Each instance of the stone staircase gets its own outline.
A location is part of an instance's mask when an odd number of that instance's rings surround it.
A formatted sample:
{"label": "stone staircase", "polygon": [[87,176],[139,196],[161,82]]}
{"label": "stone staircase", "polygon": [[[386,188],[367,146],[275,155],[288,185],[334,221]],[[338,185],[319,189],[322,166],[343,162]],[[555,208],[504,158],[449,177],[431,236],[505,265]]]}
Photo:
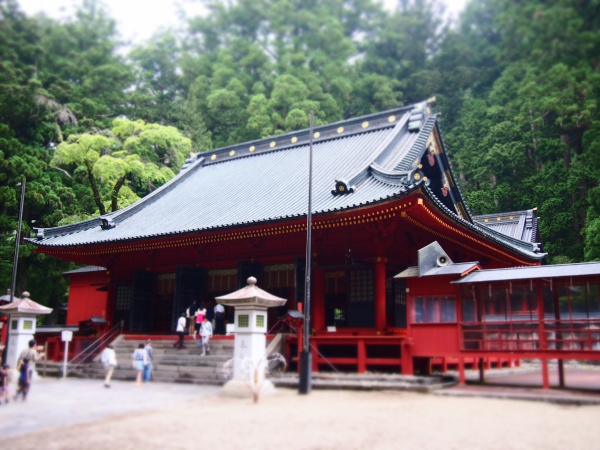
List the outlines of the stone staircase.
{"label": "stone staircase", "polygon": [[[172,347],[176,341],[176,337],[151,337],[154,351],[153,374],[153,380],[158,382],[199,384],[210,385],[222,385],[228,380],[223,369],[224,363],[233,358],[234,342],[232,338],[216,337],[210,341],[210,354],[201,357],[201,349],[196,347],[196,341],[186,336],[185,349],[179,350]],[[145,343],[147,336],[125,336],[121,335],[113,343],[117,358],[118,365],[113,374],[113,379],[120,380],[135,380],[136,372],[132,367],[131,355],[140,343]],[[71,371],[69,376],[104,379],[104,370],[97,357],[93,362],[81,366]]]}

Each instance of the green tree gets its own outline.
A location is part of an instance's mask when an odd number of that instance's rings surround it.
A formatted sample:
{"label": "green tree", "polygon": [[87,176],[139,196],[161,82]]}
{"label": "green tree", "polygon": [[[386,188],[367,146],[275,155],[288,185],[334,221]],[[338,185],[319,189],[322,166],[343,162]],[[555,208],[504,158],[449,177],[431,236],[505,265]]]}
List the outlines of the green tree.
{"label": "green tree", "polygon": [[155,124],[146,124],[140,120],[134,122],[126,119],[114,119],[112,130],[95,133],[74,134],[58,146],[50,164],[61,169],[70,177],[90,187],[99,214],[104,215],[108,210],[115,211],[132,203],[173,177],[191,151],[191,141],[174,128]]}

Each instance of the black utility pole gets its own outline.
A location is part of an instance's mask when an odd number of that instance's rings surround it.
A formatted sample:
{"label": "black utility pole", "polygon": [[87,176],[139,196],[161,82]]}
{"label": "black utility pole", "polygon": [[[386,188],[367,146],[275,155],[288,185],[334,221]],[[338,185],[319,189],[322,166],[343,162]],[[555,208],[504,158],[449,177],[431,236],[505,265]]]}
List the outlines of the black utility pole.
{"label": "black utility pole", "polygon": [[311,111],[310,118],[309,143],[309,165],[308,188],[307,233],[305,283],[304,318],[303,347],[300,356],[299,394],[308,394],[311,389],[311,375],[312,357],[309,340],[310,334],[310,303],[311,281],[311,258],[312,254],[311,247],[312,223],[312,181],[313,159],[313,114]]}
{"label": "black utility pole", "polygon": [[[21,184],[20,182],[21,187],[20,204],[19,208],[18,225],[16,237],[11,282],[11,303],[15,297],[16,281],[18,263],[18,259],[20,243],[22,224],[23,208],[26,183],[25,177],[23,176]],[[2,355],[2,364],[5,364],[8,350],[10,323],[10,317],[9,315],[7,323],[8,328],[6,338],[5,348]]]}
{"label": "black utility pole", "polygon": [[15,295],[18,260],[20,242],[20,238],[22,226],[23,207],[26,182],[26,179],[23,177],[21,184],[21,191],[19,212],[18,221],[18,225],[16,237],[14,256],[13,263],[11,285],[11,294],[14,298]]}

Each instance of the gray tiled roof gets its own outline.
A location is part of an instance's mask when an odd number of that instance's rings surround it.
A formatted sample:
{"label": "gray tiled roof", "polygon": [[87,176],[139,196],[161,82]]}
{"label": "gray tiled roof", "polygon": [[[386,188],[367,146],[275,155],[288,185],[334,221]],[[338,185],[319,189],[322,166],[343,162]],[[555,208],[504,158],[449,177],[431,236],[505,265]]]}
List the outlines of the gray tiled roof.
{"label": "gray tiled roof", "polygon": [[[31,241],[42,247],[66,247],[103,244],[205,231],[305,217],[308,199],[309,129],[231,146],[200,154],[193,160],[187,161],[179,175],[152,193],[126,208],[102,217],[110,224],[102,230],[99,218],[66,226],[38,230],[38,238]],[[313,144],[313,186],[312,211],[315,215],[355,208],[394,197],[403,197],[423,184],[406,184],[407,172],[415,169],[424,153],[427,140],[437,123],[437,116],[426,113],[427,104],[419,104],[315,128]],[[535,258],[540,258],[530,247],[518,246],[506,239],[498,238],[499,243]],[[477,227],[437,201],[443,211],[481,234],[484,227]],[[346,181],[354,190],[345,195],[332,195],[338,180]],[[435,200],[435,195],[424,187],[426,193]]]}
{"label": "gray tiled roof", "polygon": [[538,231],[537,220],[534,210],[525,210],[523,211],[516,211],[492,214],[473,216],[474,221],[486,227],[494,230],[507,236],[527,242],[533,243],[538,242],[537,229]]}
{"label": "gray tiled roof", "polygon": [[596,276],[600,275],[600,262],[552,265],[550,265],[484,270],[472,273],[461,279],[453,282],[457,284],[472,283],[508,281],[537,279],[544,278],[555,278],[591,276]]}
{"label": "gray tiled roof", "polygon": [[447,266],[431,268],[431,269],[422,274],[419,273],[419,269],[416,265],[408,268],[393,277],[396,278],[406,278],[419,277],[438,276],[461,275],[466,272],[479,268],[479,264],[476,262],[468,262],[464,263],[459,263],[451,264]]}
{"label": "gray tiled roof", "polygon": [[108,270],[104,267],[98,266],[85,266],[80,268],[68,271],[62,273],[62,275],[69,275],[81,273],[96,272],[102,272]]}

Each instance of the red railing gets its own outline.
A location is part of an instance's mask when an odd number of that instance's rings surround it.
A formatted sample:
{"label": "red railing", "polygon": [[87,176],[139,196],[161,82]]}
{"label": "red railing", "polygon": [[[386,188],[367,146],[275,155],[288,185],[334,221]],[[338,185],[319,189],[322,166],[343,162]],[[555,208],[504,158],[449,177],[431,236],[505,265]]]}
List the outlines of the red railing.
{"label": "red railing", "polygon": [[[394,372],[400,372],[402,364],[402,347],[407,337],[403,335],[387,336],[369,336],[339,335],[334,334],[330,335],[319,335],[309,337],[313,360],[313,371],[329,370],[340,371],[355,371],[362,374],[368,370],[383,370],[387,368]],[[287,354],[293,362],[297,362],[298,358],[295,349],[298,343],[296,338],[287,338]]]}
{"label": "red railing", "polygon": [[539,351],[567,352],[600,351],[600,319],[573,319],[569,320],[545,319],[541,322],[537,320],[480,322],[476,323],[460,323],[461,351],[520,351],[524,352]]}

